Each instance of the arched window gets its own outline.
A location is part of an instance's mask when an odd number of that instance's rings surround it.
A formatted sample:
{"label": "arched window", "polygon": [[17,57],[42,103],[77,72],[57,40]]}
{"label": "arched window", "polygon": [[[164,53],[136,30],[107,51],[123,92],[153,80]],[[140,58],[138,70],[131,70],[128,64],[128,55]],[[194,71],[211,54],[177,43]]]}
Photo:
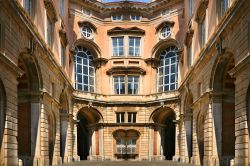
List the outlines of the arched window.
{"label": "arched window", "polygon": [[163,92],[177,89],[178,72],[177,53],[177,47],[173,46],[171,46],[164,50],[160,56],[160,64],[158,68],[158,92]]}
{"label": "arched window", "polygon": [[76,46],[76,51],[75,75],[75,87],[78,91],[79,90],[87,92],[94,92],[94,84],[95,70],[93,64],[93,57],[90,52],[86,48],[79,46],[77,48]]}

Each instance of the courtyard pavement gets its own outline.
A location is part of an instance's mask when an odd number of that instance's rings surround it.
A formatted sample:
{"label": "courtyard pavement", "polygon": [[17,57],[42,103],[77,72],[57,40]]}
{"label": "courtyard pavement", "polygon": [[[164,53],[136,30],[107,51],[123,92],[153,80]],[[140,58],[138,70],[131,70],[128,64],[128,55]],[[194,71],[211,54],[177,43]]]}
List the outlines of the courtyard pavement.
{"label": "courtyard pavement", "polygon": [[82,161],[78,162],[74,162],[69,164],[64,164],[61,166],[195,166],[191,164],[177,163],[179,162],[165,161],[131,161]]}

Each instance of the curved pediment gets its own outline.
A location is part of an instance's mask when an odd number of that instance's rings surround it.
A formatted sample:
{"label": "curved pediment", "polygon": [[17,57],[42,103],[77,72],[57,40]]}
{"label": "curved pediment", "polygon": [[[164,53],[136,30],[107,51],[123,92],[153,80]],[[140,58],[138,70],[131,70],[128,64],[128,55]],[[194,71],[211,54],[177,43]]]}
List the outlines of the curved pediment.
{"label": "curved pediment", "polygon": [[113,28],[109,30],[108,31],[108,35],[119,34],[136,34],[143,35],[145,34],[145,30],[141,29],[137,27],[124,28],[120,27],[117,27]]}
{"label": "curved pediment", "polygon": [[78,39],[74,42],[72,46],[72,50],[76,50],[74,49],[78,46],[82,46],[89,50],[94,57],[95,58],[100,58],[101,56],[101,51],[99,47],[96,43],[91,40],[85,39],[86,38],[82,38]]}
{"label": "curved pediment", "polygon": [[108,76],[109,75],[114,74],[146,74],[146,71],[140,67],[134,66],[116,66],[111,68],[107,71]]}
{"label": "curved pediment", "polygon": [[173,27],[175,23],[174,21],[164,21],[160,23],[156,28],[156,32],[157,32],[163,28],[163,27],[168,26]]}

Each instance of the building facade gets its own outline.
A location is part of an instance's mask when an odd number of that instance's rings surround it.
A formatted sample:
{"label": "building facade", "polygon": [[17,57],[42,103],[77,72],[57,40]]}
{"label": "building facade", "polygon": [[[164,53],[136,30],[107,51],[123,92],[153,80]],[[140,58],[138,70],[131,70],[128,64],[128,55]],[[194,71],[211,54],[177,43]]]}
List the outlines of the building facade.
{"label": "building facade", "polygon": [[0,165],[55,165],[82,160],[167,160],[211,166],[228,165],[246,166],[250,164],[249,132],[250,88],[250,0],[141,0],[137,1],[93,0],[0,0]]}

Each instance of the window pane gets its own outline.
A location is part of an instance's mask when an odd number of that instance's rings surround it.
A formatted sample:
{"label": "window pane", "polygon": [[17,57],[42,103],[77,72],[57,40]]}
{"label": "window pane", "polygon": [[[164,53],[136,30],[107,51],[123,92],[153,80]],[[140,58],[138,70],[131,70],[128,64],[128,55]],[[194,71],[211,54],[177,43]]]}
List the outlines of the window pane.
{"label": "window pane", "polygon": [[[94,86],[94,67],[90,65],[92,61],[92,57],[89,51],[85,48],[79,46],[79,47],[76,48],[76,58],[77,64],[75,65],[76,69],[75,68],[76,74],[76,84],[81,84],[81,87],[79,86],[76,87],[78,90],[81,90],[89,92],[93,92]],[[84,86],[82,85],[83,83],[84,85]],[[77,88],[82,88],[80,89]]]}

